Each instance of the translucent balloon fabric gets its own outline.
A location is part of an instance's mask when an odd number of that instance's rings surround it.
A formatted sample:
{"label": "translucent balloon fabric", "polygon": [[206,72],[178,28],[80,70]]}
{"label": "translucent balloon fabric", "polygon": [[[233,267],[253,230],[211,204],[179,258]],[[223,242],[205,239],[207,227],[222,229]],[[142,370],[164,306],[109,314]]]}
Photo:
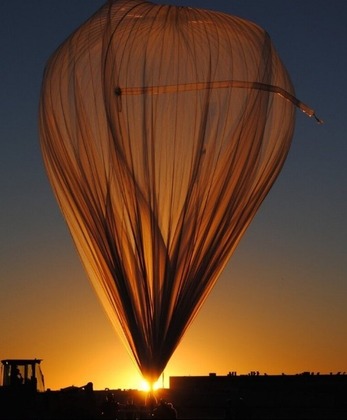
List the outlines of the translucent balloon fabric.
{"label": "translucent balloon fabric", "polygon": [[292,84],[266,32],[253,23],[221,13],[184,7],[162,6],[138,0],[108,2],[61,45],[50,59],[45,70],[40,103],[40,133],[43,156],[51,184],[89,277],[108,314],[127,343],[142,374],[152,383],[159,377],[186,330],[211,290],[279,173],[288,152],[293,132],[295,105],[312,115],[311,111],[295,99]]}

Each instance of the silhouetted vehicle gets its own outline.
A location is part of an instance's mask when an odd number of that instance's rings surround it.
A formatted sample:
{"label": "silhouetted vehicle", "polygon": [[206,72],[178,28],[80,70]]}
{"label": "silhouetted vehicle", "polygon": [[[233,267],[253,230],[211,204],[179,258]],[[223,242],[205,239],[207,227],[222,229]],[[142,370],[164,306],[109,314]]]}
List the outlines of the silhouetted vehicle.
{"label": "silhouetted vehicle", "polygon": [[0,419],[33,420],[58,419],[90,419],[97,418],[97,412],[94,397],[93,386],[91,382],[82,387],[70,387],[55,391],[45,390],[44,379],[40,366],[42,359],[7,359],[1,361],[0,412]]}
{"label": "silhouetted vehicle", "polygon": [[2,386],[8,389],[16,389],[23,386],[28,390],[41,392],[45,391],[44,378],[40,366],[42,359],[7,359],[2,361]]}

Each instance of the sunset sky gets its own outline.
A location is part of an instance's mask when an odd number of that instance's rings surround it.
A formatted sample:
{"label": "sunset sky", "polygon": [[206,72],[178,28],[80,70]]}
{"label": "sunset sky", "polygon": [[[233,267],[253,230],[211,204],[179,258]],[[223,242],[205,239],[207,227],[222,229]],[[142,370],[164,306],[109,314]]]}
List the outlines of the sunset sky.
{"label": "sunset sky", "polygon": [[[164,372],[166,387],[170,376],[220,374],[236,371],[240,374],[256,370],[267,374],[311,372],[347,372],[347,127],[347,5],[346,1],[298,0],[172,0],[161,3],[214,9],[252,20],[268,31],[291,76],[298,98],[309,105],[326,123],[322,126],[298,111],[293,144],[283,170],[198,316],[187,332]],[[47,388],[54,389],[93,382],[95,389],[112,388],[139,388],[141,379],[140,374],[110,324],[89,283],[53,194],[44,169],[39,144],[37,116],[42,73],[47,60],[59,44],[105,2],[101,0],[19,0],[0,2],[1,63],[0,130],[0,358],[41,358]]]}

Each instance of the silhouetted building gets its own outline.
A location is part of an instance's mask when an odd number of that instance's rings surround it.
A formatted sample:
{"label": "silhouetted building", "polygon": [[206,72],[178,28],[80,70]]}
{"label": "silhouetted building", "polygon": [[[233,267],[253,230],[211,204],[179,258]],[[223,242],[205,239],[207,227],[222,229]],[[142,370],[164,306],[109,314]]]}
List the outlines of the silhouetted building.
{"label": "silhouetted building", "polygon": [[306,372],[295,375],[261,375],[256,371],[245,375],[238,375],[234,371],[222,377],[212,373],[207,376],[194,376],[170,377],[170,391],[181,418],[208,418],[249,419],[347,419],[347,375],[335,374],[325,375]]}

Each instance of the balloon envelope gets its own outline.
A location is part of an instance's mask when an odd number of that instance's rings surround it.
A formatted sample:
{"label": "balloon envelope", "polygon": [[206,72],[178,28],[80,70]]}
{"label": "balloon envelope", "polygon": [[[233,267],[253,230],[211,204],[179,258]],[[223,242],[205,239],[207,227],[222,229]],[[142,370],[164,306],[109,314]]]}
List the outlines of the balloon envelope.
{"label": "balloon envelope", "polygon": [[40,132],[42,151],[49,178],[88,275],[107,312],[125,339],[142,374],[153,383],[160,375],[189,325],[208,295],[280,171],[289,149],[293,131],[296,100],[291,82],[266,32],[251,22],[221,13],[184,7],[162,6],[137,0],[108,2],[61,45],[50,59],[45,70],[40,103]]}

